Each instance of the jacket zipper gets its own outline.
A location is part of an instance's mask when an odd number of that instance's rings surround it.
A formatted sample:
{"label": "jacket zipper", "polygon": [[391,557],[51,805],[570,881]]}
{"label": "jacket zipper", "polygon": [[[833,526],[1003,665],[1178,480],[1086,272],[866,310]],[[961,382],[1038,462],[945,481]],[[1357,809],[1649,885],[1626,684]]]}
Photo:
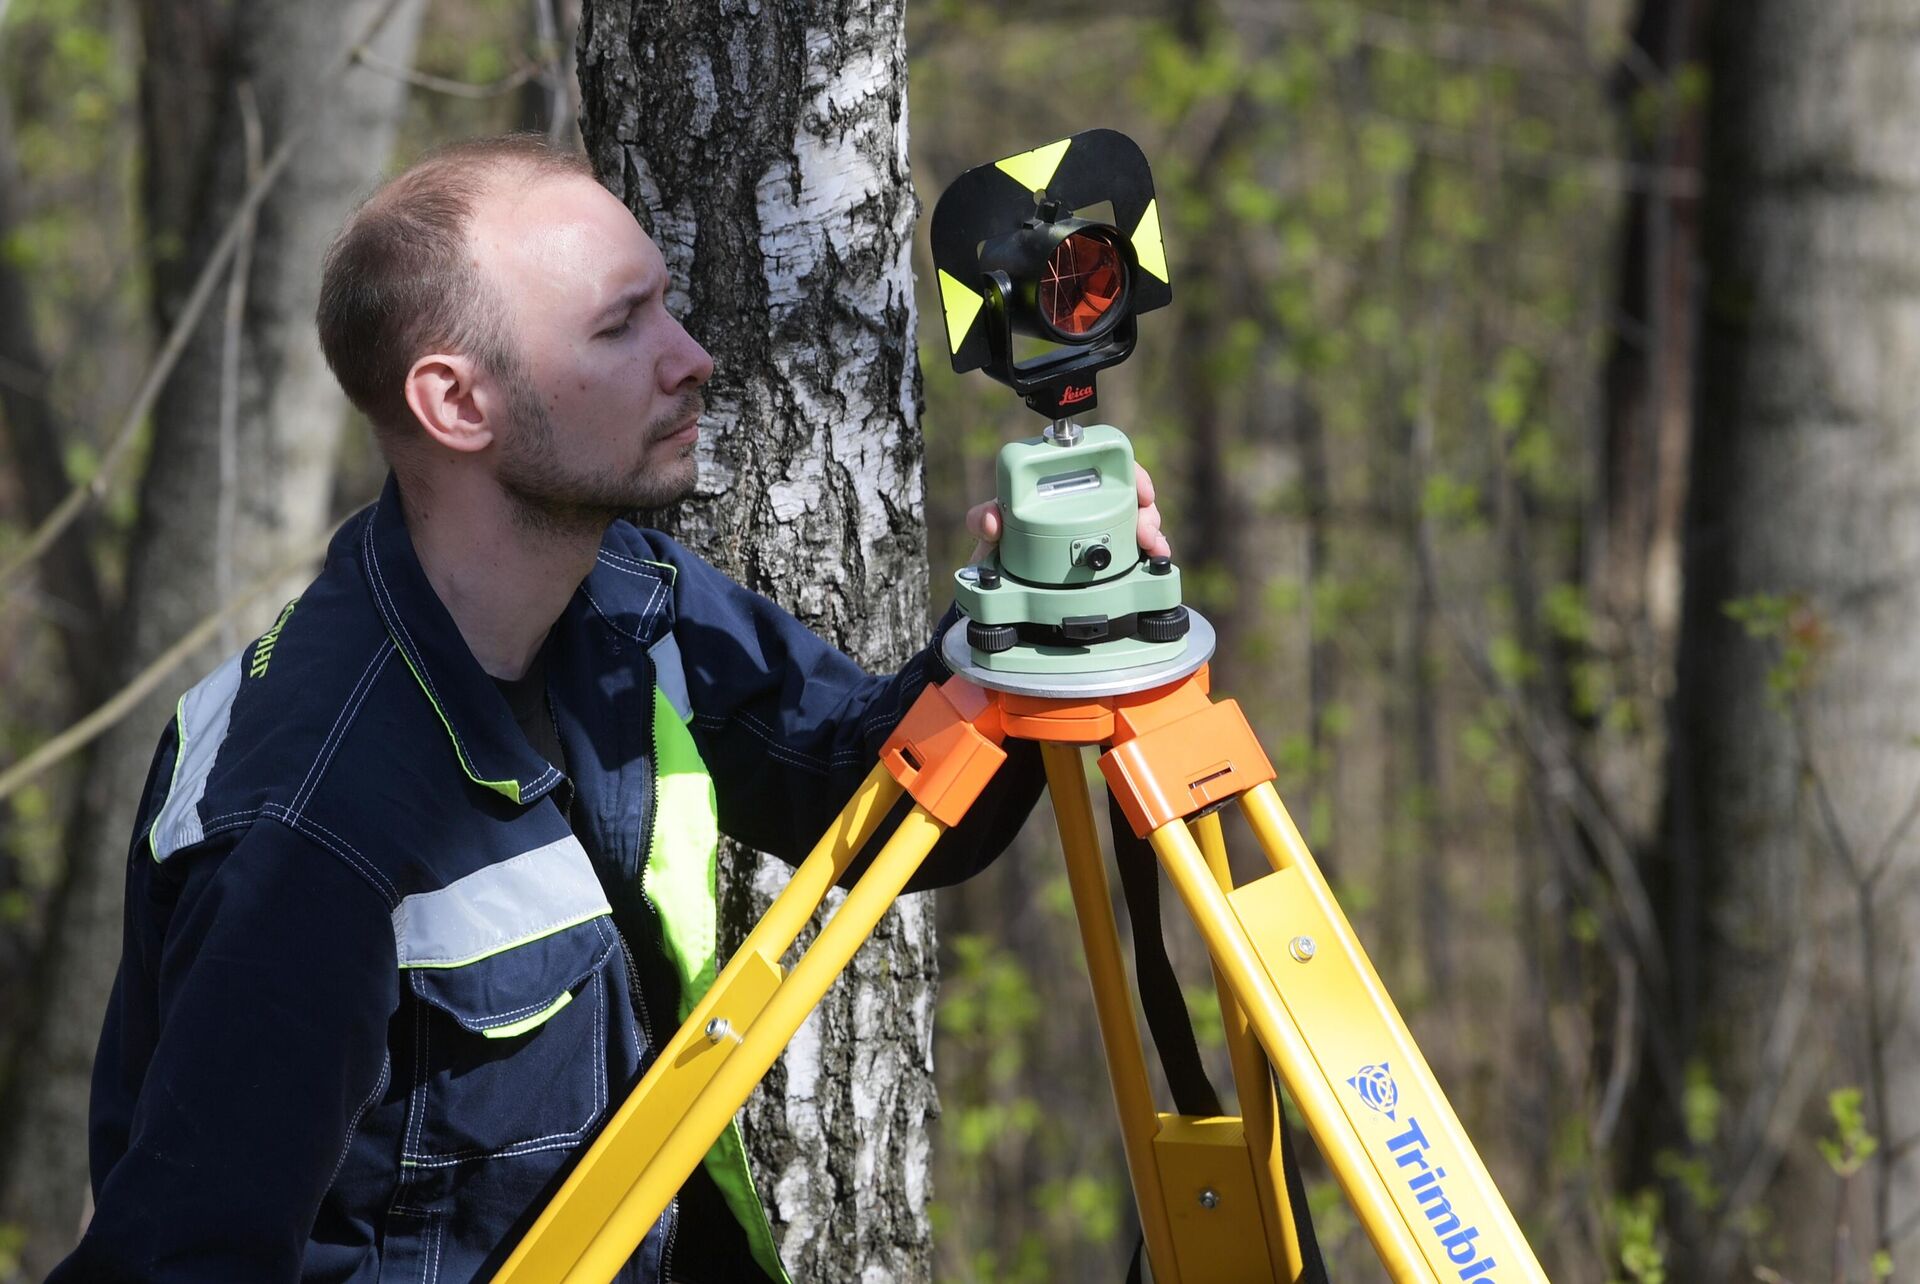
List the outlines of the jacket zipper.
{"label": "jacket zipper", "polygon": [[[646,1042],[649,1061],[659,1055],[660,1047],[656,1040],[638,969],[629,943],[617,923],[612,923],[620,950],[632,1004]],[[670,1269],[671,1257],[678,1226],[678,1194],[669,1203],[666,1215],[667,1227],[661,1262],[660,1278],[663,1284],[671,1280]],[[653,806],[649,806],[647,830],[641,848],[642,898],[657,924],[658,912],[647,897],[644,884],[645,855],[651,844]],[[557,721],[552,712],[551,692],[547,692],[548,717],[555,722],[555,735],[558,739]],[[652,752],[657,757],[657,739]]]}
{"label": "jacket zipper", "polygon": [[649,1011],[644,998],[638,971],[629,944],[617,924],[612,924],[621,950],[633,1006],[646,1040],[649,1063],[659,1050],[655,1044]]}
{"label": "jacket zipper", "polygon": [[[651,777],[648,783],[647,806],[636,860],[640,899],[655,928],[654,944],[671,969],[671,960],[666,951],[663,917],[647,889],[646,876],[652,841],[657,825],[658,801],[658,735],[654,717],[650,717],[648,767]],[[657,668],[648,655],[648,685],[650,694],[657,685]]]}
{"label": "jacket zipper", "polygon": [[666,1215],[667,1225],[666,1236],[661,1259],[660,1278],[663,1284],[671,1284],[672,1280],[671,1264],[679,1225],[679,1196],[677,1193],[670,1201]]}
{"label": "jacket zipper", "polygon": [[[659,1053],[660,1047],[655,1043],[648,1009],[631,949],[623,933],[615,924],[614,931],[620,948],[634,1008],[647,1042],[648,1061],[641,1067],[643,1074]],[[658,1279],[661,1284],[669,1284],[671,1257],[678,1226],[678,1194],[670,1202],[664,1216],[666,1229]]]}
{"label": "jacket zipper", "polygon": [[[647,769],[651,774],[648,784],[647,805],[636,860],[640,899],[655,928],[655,946],[666,960],[663,918],[648,892],[645,880],[658,811],[658,737],[655,715],[649,718],[649,748]],[[679,1224],[679,1196],[677,1192],[670,1201],[665,1215],[666,1231],[660,1266],[661,1284],[670,1284],[672,1277],[671,1265]],[[629,983],[641,1007],[643,1028],[647,1034],[650,1057],[657,1057],[661,1050],[655,1039],[647,1016],[637,968],[628,949]],[[648,682],[649,696],[657,685],[657,670],[648,655]]]}

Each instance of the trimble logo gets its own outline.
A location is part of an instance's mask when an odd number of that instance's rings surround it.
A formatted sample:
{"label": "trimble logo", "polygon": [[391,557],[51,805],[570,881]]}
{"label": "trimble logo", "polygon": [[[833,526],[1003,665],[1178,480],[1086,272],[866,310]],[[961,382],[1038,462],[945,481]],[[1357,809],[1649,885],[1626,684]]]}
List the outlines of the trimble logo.
{"label": "trimble logo", "polygon": [[[1481,1257],[1473,1242],[1482,1233],[1476,1225],[1463,1225],[1441,1184],[1447,1171],[1431,1161],[1429,1141],[1416,1118],[1407,1113],[1404,1130],[1386,1138],[1385,1144],[1397,1170],[1426,1216],[1429,1232],[1438,1239],[1449,1260],[1458,1268],[1458,1279],[1479,1284],[1497,1284],[1495,1258]],[[1347,1081],[1368,1108],[1397,1123],[1399,1096],[1387,1062],[1364,1066]]]}
{"label": "trimble logo", "polygon": [[1066,387],[1058,398],[1061,405],[1072,405],[1086,400],[1093,396],[1094,390],[1092,384],[1080,388]]}

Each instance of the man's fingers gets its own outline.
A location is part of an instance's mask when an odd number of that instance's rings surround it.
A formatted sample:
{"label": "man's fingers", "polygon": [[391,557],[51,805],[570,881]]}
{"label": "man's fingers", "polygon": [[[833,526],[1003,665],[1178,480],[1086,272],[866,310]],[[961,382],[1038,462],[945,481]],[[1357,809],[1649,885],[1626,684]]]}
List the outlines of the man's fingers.
{"label": "man's fingers", "polygon": [[[1136,524],[1137,544],[1147,555],[1171,555],[1170,544],[1161,530],[1161,516],[1156,503],[1153,483],[1146,470],[1135,463],[1136,490],[1140,507]],[[982,543],[983,548],[997,543],[1003,534],[1003,518],[997,501],[989,500],[975,505],[966,513],[965,528]]]}
{"label": "man's fingers", "polygon": [[1171,554],[1170,544],[1161,530],[1161,518],[1156,505],[1150,503],[1139,512],[1136,529],[1138,546],[1150,556]]}
{"label": "man's fingers", "polygon": [[989,500],[973,506],[966,515],[966,530],[978,539],[988,543],[998,542],[1001,534],[1002,522],[997,501]]}
{"label": "man's fingers", "polygon": [[1161,516],[1156,503],[1154,485],[1145,468],[1135,462],[1136,488],[1140,510],[1137,522],[1137,541],[1141,549],[1150,556],[1171,556],[1170,544],[1161,530]]}
{"label": "man's fingers", "polygon": [[1154,487],[1151,479],[1145,468],[1136,461],[1135,465],[1136,479],[1136,488],[1140,506],[1145,509],[1153,505],[1156,497]]}

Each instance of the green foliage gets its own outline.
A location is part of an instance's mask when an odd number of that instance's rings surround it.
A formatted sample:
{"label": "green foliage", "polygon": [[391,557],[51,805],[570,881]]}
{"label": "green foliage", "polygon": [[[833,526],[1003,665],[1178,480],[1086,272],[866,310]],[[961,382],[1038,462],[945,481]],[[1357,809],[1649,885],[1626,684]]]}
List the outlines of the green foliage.
{"label": "green foliage", "polygon": [[1044,911],[1063,928],[1077,922],[1070,882],[1065,873],[1061,872],[1046,880],[1042,885],[1039,902]]}
{"label": "green foliage", "polygon": [[1039,1017],[1040,1004],[1023,963],[1000,942],[982,935],[959,935],[947,941],[956,965],[948,971],[937,1019],[944,1032],[989,1050],[989,1079],[998,1086],[1013,1082],[1020,1069],[1020,1039]]}
{"label": "green foliage", "polygon": [[1766,675],[1769,701],[1783,710],[1810,687],[1817,675],[1817,663],[1832,642],[1824,619],[1804,595],[1758,593],[1725,602],[1723,612],[1742,626],[1748,637],[1765,641],[1773,647],[1774,659]]}
{"label": "green foliage", "polygon": [[[1307,1201],[1316,1236],[1325,1252],[1337,1253],[1341,1246],[1356,1236],[1359,1225],[1339,1186],[1333,1180],[1307,1180],[1306,1185]],[[1303,1125],[1295,1121],[1293,1126],[1297,1129]]]}
{"label": "green foliage", "polygon": [[1123,1211],[1132,1198],[1130,1189],[1118,1175],[1075,1174],[1065,1178],[1044,1183],[1035,1191],[1035,1203],[1044,1217],[1074,1226],[1078,1232],[1094,1242],[1111,1241],[1119,1233]]}
{"label": "green foliage", "polygon": [[1196,1043],[1203,1052],[1225,1048],[1224,1020],[1217,991],[1211,983],[1188,983],[1181,986],[1182,996],[1190,1016]]}
{"label": "green foliage", "polygon": [[1345,910],[1356,915],[1364,915],[1378,905],[1380,899],[1378,891],[1370,881],[1349,877],[1343,877],[1337,881],[1334,889],[1337,898]]}
{"label": "green foliage", "polygon": [[1835,1174],[1844,1180],[1855,1175],[1878,1150],[1880,1143],[1867,1126],[1862,1091],[1857,1087],[1849,1086],[1836,1089],[1828,1094],[1827,1102],[1833,1129],[1831,1136],[1820,1138],[1817,1144],[1821,1154]]}
{"label": "green foliage", "polygon": [[1422,501],[1422,514],[1438,524],[1476,531],[1484,526],[1480,488],[1471,482],[1450,476],[1443,472],[1434,472],[1425,479]]}
{"label": "green foliage", "polygon": [[0,1222],[0,1279],[10,1279],[21,1275],[23,1269],[21,1257],[26,1241],[26,1230],[17,1223]]}
{"label": "green foliage", "polygon": [[1005,1102],[993,1101],[963,1106],[954,1113],[948,1134],[964,1157],[973,1160],[1013,1139],[1029,1137],[1039,1124],[1041,1116],[1037,1102],[1026,1097]]}
{"label": "green foliage", "polygon": [[89,481],[97,474],[100,464],[100,453],[92,443],[83,441],[73,441],[68,443],[63,463],[66,475],[70,483],[77,484]]}
{"label": "green foliage", "polygon": [[[937,1231],[947,1247],[948,1268],[966,1279],[1042,1284],[1056,1277],[1052,1265],[1064,1250],[1079,1255],[1117,1235],[1129,1200],[1120,1172],[1057,1167],[1055,1158],[1075,1152],[1088,1121],[1050,1109],[1045,1099],[1051,1086],[1033,1073],[1036,1063],[1059,1052],[1060,1030],[1044,1021],[1035,983],[1041,964],[1012,950],[1003,934],[949,933],[942,942],[948,956],[936,1018],[943,1045],[961,1054],[967,1073],[955,1078],[952,1057],[944,1057],[943,1116],[937,1152],[954,1163],[960,1176],[942,1179],[932,1210]],[[976,1220],[973,1198],[1006,1193],[979,1189],[978,1177],[1001,1167],[1024,1175],[1018,1222]],[[1058,925],[1071,920],[1073,911],[1063,875],[1042,886],[1043,914]],[[1071,1058],[1076,1068],[1086,1063],[1078,1049]]]}
{"label": "green foliage", "polygon": [[1487,650],[1488,661],[1497,677],[1509,686],[1521,686],[1539,675],[1540,667],[1538,659],[1527,651],[1518,639],[1508,635],[1499,635],[1492,639]]}
{"label": "green foliage", "polygon": [[1689,1141],[1698,1148],[1709,1145],[1717,1138],[1724,1103],[1721,1094],[1712,1081],[1709,1068],[1704,1061],[1694,1060],[1687,1065],[1681,1103],[1685,1133]]}
{"label": "green foliage", "polygon": [[1660,1226],[1662,1211],[1658,1193],[1651,1191],[1641,1191],[1630,1197],[1619,1198],[1613,1201],[1611,1221],[1619,1264],[1627,1279],[1637,1284],[1665,1284],[1668,1278]]}
{"label": "green foliage", "polygon": [[1507,704],[1499,698],[1489,698],[1481,703],[1475,716],[1463,722],[1457,732],[1459,752],[1489,798],[1500,804],[1511,800],[1518,784],[1517,765],[1508,735],[1513,714]]}
{"label": "green foliage", "polygon": [[1703,1211],[1716,1210],[1722,1202],[1722,1193],[1714,1178],[1710,1159],[1703,1153],[1684,1154],[1676,1150],[1664,1149],[1656,1153],[1654,1167],[1657,1175],[1675,1184],[1685,1193],[1692,1206]]}

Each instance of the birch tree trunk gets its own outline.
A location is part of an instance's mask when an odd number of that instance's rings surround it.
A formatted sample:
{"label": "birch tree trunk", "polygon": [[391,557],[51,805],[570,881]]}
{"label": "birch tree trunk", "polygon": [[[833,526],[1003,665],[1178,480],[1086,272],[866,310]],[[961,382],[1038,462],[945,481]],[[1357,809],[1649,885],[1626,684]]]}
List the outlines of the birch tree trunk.
{"label": "birch tree trunk", "polygon": [[[1738,1253],[1794,1279],[1864,1279],[1867,1255],[1903,1225],[1890,1278],[1914,1278],[1920,1257],[1911,1235],[1920,1201],[1920,975],[1920,853],[1910,808],[1920,793],[1920,662],[1920,431],[1920,156],[1911,143],[1920,123],[1920,26],[1909,7],[1868,0],[1761,0],[1715,7],[1701,416],[1695,444],[1672,787],[1678,842],[1673,906],[1681,939],[1703,935],[1702,970],[1681,977],[1683,1026],[1723,1103],[1713,1145],[1720,1198],[1707,1257],[1681,1265],[1677,1278],[1725,1279]],[[1815,1147],[1833,1129],[1826,1094],[1858,1087],[1880,1150],[1847,1182]],[[1736,1228],[1762,1198],[1773,1217],[1750,1245]],[[1729,602],[1743,602],[1757,639],[1727,614]]]}
{"label": "birch tree trunk", "polygon": [[[693,547],[877,671],[899,665],[926,640],[925,537],[910,248],[916,204],[908,182],[903,4],[898,0],[828,4],[797,0],[588,0],[581,27],[582,132],[598,172],[659,243],[677,287],[670,301],[717,362],[695,496],[660,519]],[[927,1121],[937,1108],[930,1076],[935,943],[929,902],[905,898],[797,1037],[743,1114],[748,1146],[785,1263],[797,1280],[924,1280],[929,1266]],[[738,850],[722,857],[722,944],[735,946],[789,872],[767,858]]]}
{"label": "birch tree trunk", "polygon": [[[214,132],[210,148],[181,147],[207,157],[199,199],[183,222],[179,183],[149,185],[153,224],[185,233],[187,261],[157,273],[157,306],[165,322],[249,186],[245,117],[256,116],[261,155],[296,125],[308,130],[297,159],[258,211],[243,289],[203,317],[157,409],[111,670],[115,689],[238,589],[280,566],[319,535],[328,519],[335,448],[346,407],[322,361],[312,321],[324,245],[387,162],[405,88],[391,77],[356,68],[342,82],[321,86],[320,71],[383,10],[392,10],[370,47],[387,64],[409,65],[424,0],[354,0],[321,6],[298,0],[267,0],[235,6],[208,0],[192,8],[227,45],[221,60],[196,43],[189,70],[225,69],[214,85],[164,74],[182,67],[162,64],[144,96],[150,140],[171,140],[196,99]],[[23,1264],[35,1279],[70,1248],[81,1228],[88,1185],[85,1133],[91,1063],[120,950],[123,864],[151,753],[185,677],[164,687],[103,738],[93,756],[69,846],[69,866],[51,912],[38,1001],[43,1015],[9,1084],[8,1144],[0,1147],[0,1205],[27,1236]],[[170,48],[155,32],[182,16],[178,0],[151,9],[150,52]],[[285,591],[259,603],[265,621],[305,577],[294,575]],[[212,649],[186,668],[196,674],[219,659]],[[156,149],[150,163],[165,166],[173,154]]]}

